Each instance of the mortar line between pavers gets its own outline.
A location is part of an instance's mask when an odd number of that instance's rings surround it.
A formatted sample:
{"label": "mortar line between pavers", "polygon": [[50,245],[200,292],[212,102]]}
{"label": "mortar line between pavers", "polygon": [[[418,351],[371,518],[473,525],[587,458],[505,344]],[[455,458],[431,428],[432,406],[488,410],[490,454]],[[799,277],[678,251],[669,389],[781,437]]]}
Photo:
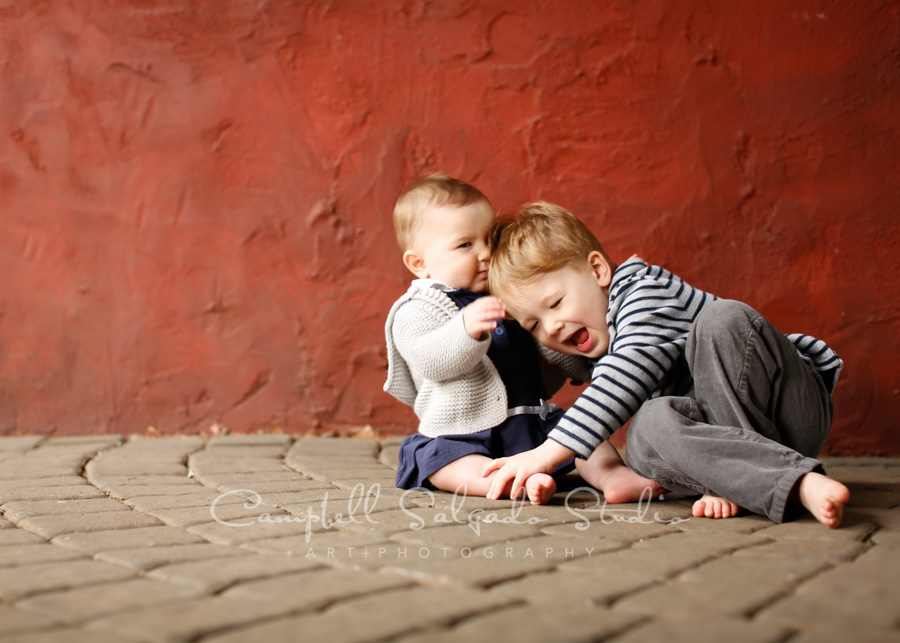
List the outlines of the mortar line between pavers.
{"label": "mortar line between pavers", "polygon": [[[190,472],[196,474],[191,478],[205,489],[221,494],[234,493],[234,489],[223,489],[209,484],[196,476],[197,472],[190,466],[190,458],[194,455],[206,451],[213,451],[216,446],[210,444],[210,440],[206,439],[203,447],[189,453],[185,458],[184,465]],[[289,435],[291,441],[284,445],[283,453],[278,457],[285,471],[295,474],[305,480],[314,480],[305,474],[289,466],[286,460],[291,448],[296,444],[297,440]],[[263,494],[259,494],[260,501],[257,507],[268,509],[270,514],[279,513],[290,519],[296,515],[287,508],[274,504],[265,503]],[[201,534],[195,534],[212,544],[220,544],[207,538]],[[169,526],[177,527],[166,522],[164,518],[156,517]],[[248,483],[248,490],[257,493],[251,489],[252,484]],[[250,498],[245,498],[245,503],[250,502]],[[192,534],[188,529],[183,530]],[[260,553],[247,550],[251,553]],[[252,446],[246,447],[252,449]]]}
{"label": "mortar line between pavers", "polygon": [[[121,442],[108,445],[89,452],[85,455],[81,465],[75,470],[74,474],[84,480],[86,484],[104,493],[105,497],[115,500],[126,506],[130,510],[134,509],[118,499],[110,498],[109,493],[101,489],[92,483],[88,478],[86,472],[87,465],[91,460],[104,451],[122,446],[127,440],[122,440]],[[18,529],[38,536],[44,539],[46,543],[52,544],[52,538],[48,539],[38,533],[21,526],[20,521],[16,521],[6,517],[6,511],[0,508],[0,514]],[[49,443],[48,436],[41,436],[41,440],[31,449],[21,453],[27,453],[31,451],[35,451],[41,446]],[[87,556],[87,558],[92,560],[93,556]],[[34,516],[26,516],[29,518]]]}
{"label": "mortar line between pavers", "polygon": [[[203,448],[198,449],[188,454],[185,458],[184,464],[190,473],[195,475],[191,478],[204,488],[222,494],[231,493],[237,491],[233,489],[224,489],[210,485],[196,476],[196,471],[189,464],[190,457],[203,451],[211,451],[216,448],[210,445],[210,440],[206,439]],[[285,445],[283,452],[278,458],[283,466],[285,471],[301,476],[303,480],[315,480],[305,474],[289,466],[286,461],[287,456],[294,444],[298,441],[290,435],[291,442]],[[281,506],[264,502],[264,496],[259,493],[260,499],[259,507],[270,508],[274,511],[280,512],[288,516],[295,515],[289,509]],[[248,490],[257,493],[251,489],[253,483],[248,483]],[[253,448],[251,445],[246,448]]]}
{"label": "mortar line between pavers", "polygon": [[824,574],[837,568],[840,565],[828,562],[823,569],[811,572],[796,579],[785,592],[744,613],[747,619],[755,619],[760,612],[790,597],[795,595],[797,590],[804,584]]}
{"label": "mortar line between pavers", "polygon": [[40,447],[48,442],[48,438],[46,435],[42,435],[40,440],[27,450],[20,452],[22,454],[37,450]]}
{"label": "mortar line between pavers", "polygon": [[[454,630],[464,626],[467,622],[478,618],[492,610],[500,610],[513,609],[519,607],[527,607],[531,604],[525,600],[515,600],[499,607],[495,606],[476,613],[469,614],[447,622],[441,625],[442,629],[446,628],[449,634],[455,634]],[[633,623],[624,625],[620,629],[612,631],[602,638],[592,638],[591,641],[598,643],[605,641],[612,641],[617,637],[639,627],[643,626],[647,623],[638,620]],[[417,628],[411,632],[407,632],[387,638],[375,640],[371,643],[390,643],[402,640],[412,634],[421,633],[425,634],[433,630],[433,626],[426,628]]]}
{"label": "mortar line between pavers", "polygon": [[773,639],[773,643],[788,643],[793,640],[803,635],[803,630],[794,627],[790,625],[778,625],[786,630],[784,636],[778,639]]}
{"label": "mortar line between pavers", "polygon": [[[91,480],[86,471],[88,464],[102,453],[109,451],[126,447],[132,441],[126,437],[123,441],[118,444],[111,445],[106,448],[97,450],[84,462],[78,473],[86,482],[89,485],[104,493],[106,497],[116,501],[127,507],[131,511],[144,515],[149,515],[142,512],[137,512],[134,506],[129,505],[123,500],[119,498],[113,498],[110,491],[101,488]],[[184,457],[184,462],[181,463],[187,468],[186,461],[193,451]],[[200,486],[205,486],[198,481],[195,482]]]}
{"label": "mortar line between pavers", "polygon": [[[613,608],[622,601],[634,595],[653,587],[668,585],[680,575],[697,567],[691,567],[671,574],[665,575],[638,588],[633,588],[607,600],[602,603],[603,607]],[[699,562],[698,566],[717,559],[714,555]]]}
{"label": "mortar line between pavers", "polygon": [[[78,591],[82,589],[90,588],[134,579],[129,578],[127,579],[106,579],[94,581],[76,585],[66,585],[55,587],[43,588],[32,591],[26,594],[17,595],[11,598],[3,599],[0,604],[12,605],[14,607],[30,613],[42,613],[37,611],[28,609],[17,605],[20,601],[51,593]],[[68,561],[59,561],[52,564],[63,564]],[[88,556],[88,560],[94,560],[94,559]],[[138,576],[133,577],[138,579]]]}
{"label": "mortar line between pavers", "polygon": [[[221,493],[225,493],[232,490],[223,490],[218,487],[214,487],[196,477],[198,472],[191,467],[189,462],[190,457],[201,452],[214,450],[215,446],[210,447],[210,440],[206,438],[203,448],[198,449],[188,454],[185,458],[184,465],[188,470],[189,474],[193,473],[192,479],[205,488]],[[285,444],[283,454],[278,457],[286,472],[296,473],[308,479],[308,476],[288,466],[286,462],[287,455],[291,447],[297,442],[292,436],[288,436],[292,442]],[[252,444],[246,447],[252,449]]]}
{"label": "mortar line between pavers", "polygon": [[[292,471],[304,476],[309,479],[316,480],[313,476],[291,466],[287,462],[287,458],[292,448],[296,446],[304,439],[332,439],[321,436],[305,436],[299,439],[294,439],[292,443],[285,453],[284,460],[284,464]],[[390,470],[391,468],[380,461],[380,457],[383,447],[382,440],[373,438],[377,449],[375,453],[370,459],[372,464],[378,464]],[[331,483],[331,480],[327,477],[323,477],[324,481]],[[338,440],[353,438],[334,438]]]}
{"label": "mortar line between pavers", "polygon": [[618,603],[627,598],[643,591],[650,587],[669,584],[683,574],[696,569],[710,562],[724,558],[723,556],[712,555],[702,559],[690,566],[661,576],[656,580],[645,585],[640,588],[634,588],[610,599],[602,604],[605,606],[612,608]]}
{"label": "mortar line between pavers", "polygon": [[[402,639],[418,632],[424,632],[433,631],[436,627],[442,630],[451,630],[456,628],[467,621],[472,620],[493,612],[521,606],[527,607],[528,602],[520,599],[514,599],[507,603],[485,607],[480,609],[476,608],[470,613],[454,618],[449,618],[443,621],[439,618],[426,629],[415,627],[388,638],[376,640],[374,643],[385,643]],[[439,584],[435,584],[436,587],[444,587],[445,585]]]}
{"label": "mortar line between pavers", "polygon": [[[97,488],[101,491],[104,491],[91,483],[87,475],[86,469],[89,463],[101,453],[121,446],[125,442],[118,444],[113,444],[103,448],[100,448],[86,455],[80,466],[77,470],[76,474],[85,480],[86,483]],[[108,492],[104,492],[108,497]]]}
{"label": "mortar line between pavers", "polygon": [[[208,637],[217,637],[230,632],[238,633],[242,630],[263,625],[267,623],[304,615],[309,616],[325,614],[329,610],[343,602],[362,599],[377,594],[407,589],[419,584],[412,581],[408,584],[395,586],[385,589],[378,589],[356,594],[347,595],[332,600],[322,605],[306,608],[296,608],[290,609],[280,614],[264,616],[254,620],[238,624],[234,624],[208,630],[193,638],[185,639],[188,643],[200,643]],[[218,596],[218,592],[211,594],[206,594],[206,597]],[[314,568],[307,571],[319,570],[321,568]],[[196,598],[202,599],[203,595]]]}
{"label": "mortar line between pavers", "polygon": [[[86,468],[91,459],[96,458],[100,453],[126,447],[132,440],[126,437],[123,441],[118,444],[111,445],[94,453],[92,457],[85,462],[81,469],[80,474],[89,485],[104,493],[105,497],[112,499],[120,503],[131,511],[139,515],[152,516],[147,513],[138,511],[133,505],[129,505],[125,500],[118,498],[113,498],[110,491],[102,489],[91,481],[87,474]],[[207,448],[209,441],[206,436],[197,436],[203,438],[203,446],[190,451],[178,460],[188,471],[187,461],[191,455]],[[189,533],[186,529],[169,523],[163,519],[152,515],[164,526],[180,530],[185,533]],[[127,564],[110,561],[97,561],[128,568]],[[199,488],[208,489],[210,488],[198,480],[193,480]],[[193,534],[203,539],[206,544],[218,544],[198,534]],[[90,560],[97,560],[96,554],[86,554]],[[142,571],[135,571],[135,578],[143,577]],[[54,544],[51,538],[48,543]],[[149,440],[154,438],[146,438]]]}
{"label": "mortar line between pavers", "polygon": [[853,563],[862,556],[873,549],[877,546],[873,541],[873,537],[880,532],[883,528],[882,526],[875,524],[874,529],[863,537],[859,542],[864,545],[862,549],[851,558],[844,562],[849,563]]}
{"label": "mortar line between pavers", "polygon": [[[237,631],[268,622],[303,615],[323,615],[345,602],[364,599],[368,596],[405,590],[415,587],[429,587],[444,588],[449,587],[442,583],[430,583],[411,581],[407,584],[342,597],[315,608],[298,610],[281,616],[267,617],[251,624],[236,626],[232,626],[226,629]],[[437,627],[441,629],[451,627],[465,619],[476,618],[497,609],[496,605],[480,609],[476,608],[473,612],[455,619],[451,618],[442,621],[439,616],[428,628],[430,629]],[[386,642],[400,639],[424,630],[418,627],[412,627],[388,638],[372,639],[372,643]],[[525,604],[525,601],[515,600],[501,606],[503,608],[514,605]],[[202,637],[194,640],[198,643],[202,643]],[[469,588],[475,590],[478,588]]]}
{"label": "mortar line between pavers", "polygon": [[[764,542],[754,543],[744,547],[741,547],[730,552],[716,555],[714,554],[697,562],[693,565],[673,572],[663,576],[659,579],[637,588],[632,589],[614,597],[602,604],[611,608],[624,599],[641,592],[651,587],[659,585],[669,584],[677,580],[681,576],[713,561],[726,559],[732,557],[736,552],[749,550],[757,547],[775,542],[773,539],[766,539]],[[666,536],[660,536],[661,539]]]}
{"label": "mortar line between pavers", "polygon": [[[296,574],[305,574],[311,572],[321,571],[333,569],[322,563],[318,563],[313,567],[301,569],[287,570],[269,575],[255,577],[251,577],[235,580],[228,584],[220,588],[213,590],[203,592],[207,596],[214,597],[221,596],[223,593],[244,583],[254,583]],[[263,554],[256,552],[259,556],[280,554]],[[175,581],[166,581],[174,583],[179,584]]]}
{"label": "mortar line between pavers", "polygon": [[[485,614],[490,612],[520,607],[528,607],[528,602],[523,599],[514,599],[509,603],[498,606],[493,606],[474,612],[441,622],[439,626],[443,629],[452,630],[462,626],[468,621],[479,618]],[[407,632],[403,634],[389,639],[381,639],[385,642],[408,636],[412,632]],[[431,629],[432,625],[426,631],[421,628],[415,628],[415,632],[421,631],[425,632]],[[449,633],[454,634],[451,630]]]}
{"label": "mortar line between pavers", "polygon": [[[101,587],[105,585],[114,585],[129,582],[136,580],[173,584],[159,579],[149,579],[137,574],[132,578],[107,580],[71,587],[62,587],[43,590],[39,590],[26,596],[18,596],[11,602],[7,604],[24,612],[41,615],[47,615],[46,611],[32,607],[20,606],[19,602],[43,595],[78,591],[82,589]],[[117,614],[130,612],[136,609],[132,606],[104,613],[98,616],[84,617],[76,617],[71,620],[60,621],[47,629],[82,627],[86,626],[93,620],[107,618]],[[162,599],[146,609],[177,603],[183,601],[187,598],[197,598],[203,596],[202,592],[194,597],[176,596],[169,599]],[[31,634],[30,630],[27,634]]]}
{"label": "mortar line between pavers", "polygon": [[[532,570],[528,571],[524,571],[519,575],[512,577],[506,577],[497,581],[488,583],[480,587],[487,591],[502,585],[520,580],[530,576],[539,576],[554,573],[566,574],[576,572],[567,572],[561,568],[561,563],[551,567],[538,571]],[[562,563],[568,563],[586,558],[590,558],[592,554],[586,553],[582,553],[569,558],[565,558]],[[623,546],[618,548],[605,550],[598,555],[601,555],[623,551],[630,548],[631,544],[623,542]],[[503,545],[531,538],[535,536],[521,536],[502,542]],[[497,545],[486,545],[473,550],[473,552]],[[593,574],[596,572],[582,572],[585,574]]]}

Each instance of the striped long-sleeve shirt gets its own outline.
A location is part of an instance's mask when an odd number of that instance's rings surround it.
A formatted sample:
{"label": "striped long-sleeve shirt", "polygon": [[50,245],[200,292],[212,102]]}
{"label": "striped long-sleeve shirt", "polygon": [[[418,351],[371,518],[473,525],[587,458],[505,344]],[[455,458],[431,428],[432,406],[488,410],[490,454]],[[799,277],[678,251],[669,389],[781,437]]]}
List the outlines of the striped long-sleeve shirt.
{"label": "striped long-sleeve shirt", "polygon": [[[610,338],[608,352],[596,361],[590,385],[561,419],[549,437],[584,458],[589,457],[593,450],[626,422],[646,400],[664,395],[673,395],[686,390],[690,384],[690,375],[681,360],[690,328],[702,308],[717,297],[693,287],[661,267],[647,265],[642,259],[634,258],[622,264],[615,272],[610,285],[607,321]],[[822,341],[805,335],[786,335],[797,347],[800,356],[819,372],[833,371],[829,383],[833,387],[842,364],[837,354]]]}

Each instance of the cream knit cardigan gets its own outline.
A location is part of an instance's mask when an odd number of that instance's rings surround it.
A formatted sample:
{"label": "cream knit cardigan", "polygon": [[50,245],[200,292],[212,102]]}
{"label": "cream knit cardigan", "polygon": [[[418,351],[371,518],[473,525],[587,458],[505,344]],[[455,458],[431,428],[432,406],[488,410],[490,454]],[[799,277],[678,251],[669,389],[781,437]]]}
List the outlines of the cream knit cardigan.
{"label": "cream knit cardigan", "polygon": [[[491,337],[486,333],[483,339],[475,340],[466,332],[460,310],[446,294],[437,288],[414,282],[407,292],[396,301],[389,312],[385,328],[388,362],[388,374],[384,389],[400,401],[413,407],[420,421],[419,432],[429,437],[475,433],[501,424],[507,417],[508,406],[506,389],[495,366],[487,355]],[[546,369],[544,380],[550,396],[570,377],[580,380],[590,379],[590,366],[586,359],[553,352],[539,345],[543,359],[553,362],[561,370]]]}

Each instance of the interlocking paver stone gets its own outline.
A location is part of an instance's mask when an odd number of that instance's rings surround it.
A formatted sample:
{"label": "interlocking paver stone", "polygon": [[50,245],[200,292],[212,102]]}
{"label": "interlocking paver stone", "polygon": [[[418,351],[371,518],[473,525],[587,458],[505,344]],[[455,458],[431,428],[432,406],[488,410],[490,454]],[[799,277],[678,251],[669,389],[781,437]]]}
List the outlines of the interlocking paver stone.
{"label": "interlocking paver stone", "polygon": [[143,643],[143,640],[111,633],[95,631],[88,628],[69,627],[65,629],[52,629],[39,632],[21,634],[4,639],[4,643],[83,643],[87,641],[94,643]]}
{"label": "interlocking paver stone", "polygon": [[49,629],[60,621],[57,617],[39,614],[26,610],[16,608],[6,605],[0,605],[0,624],[2,624],[2,633],[5,638],[17,634],[30,631]]}
{"label": "interlocking paver stone", "polygon": [[411,582],[398,576],[360,571],[348,571],[328,569],[312,569],[308,571],[288,574],[267,579],[240,583],[223,593],[224,597],[242,598],[253,601],[264,601],[274,605],[281,604],[285,612],[320,609],[336,602],[382,591],[411,585]]}
{"label": "interlocking paver stone", "polygon": [[0,547],[0,567],[14,567],[28,564],[70,560],[83,559],[84,555],[79,552],[54,546],[46,542],[17,545],[9,545]]}
{"label": "interlocking paver stone", "polygon": [[29,451],[37,446],[46,439],[41,436],[5,436],[0,439],[0,453],[15,453]]}
{"label": "interlocking paver stone", "polygon": [[29,500],[69,500],[93,498],[105,498],[106,494],[101,490],[86,483],[76,485],[54,486],[23,486],[15,488],[10,488],[0,491],[0,505],[10,502]]}
{"label": "interlocking paver stone", "polygon": [[[204,634],[268,619],[285,613],[282,604],[268,604],[263,601],[250,601],[242,597],[205,596],[133,611],[98,619],[91,622],[91,626],[119,634],[154,641],[192,640]],[[292,635],[297,636],[299,630],[295,630]]]}
{"label": "interlocking paver stone", "polygon": [[122,511],[130,511],[129,507],[116,500],[105,498],[93,498],[95,499],[72,500],[43,500],[10,502],[2,506],[3,516],[10,520],[19,521],[26,517],[56,515],[61,515],[75,513],[88,513]]}
{"label": "interlocking paver stone", "polygon": [[778,624],[793,624],[811,622],[819,625],[850,626],[863,629],[871,627],[885,629],[896,628],[900,620],[900,586],[896,578],[897,560],[886,566],[882,561],[874,560],[870,562],[862,559],[831,569],[804,583],[800,584],[796,591],[784,597],[759,613],[757,617],[760,621]]}
{"label": "interlocking paver stone", "polygon": [[203,507],[208,509],[214,500],[217,501],[217,506],[223,506],[233,504],[242,504],[248,502],[245,498],[236,494],[224,496],[218,492],[199,489],[194,493],[175,495],[143,496],[131,497],[121,502],[137,511],[148,514],[155,511],[170,509],[191,508]]}
{"label": "interlocking paver stone", "polygon": [[757,610],[791,591],[804,580],[828,568],[828,562],[806,557],[783,558],[748,555],[740,558],[733,556],[717,559],[688,570],[673,580],[634,594],[618,602],[615,609],[652,614],[684,615],[694,613],[700,618],[711,615],[750,616]]}
{"label": "interlocking paver stone", "polygon": [[822,626],[805,629],[797,637],[790,639],[790,643],[845,643],[849,641],[856,643],[900,643],[900,630],[893,628],[885,628],[870,626],[862,628],[843,625],[832,626]]}
{"label": "interlocking paver stone", "polygon": [[606,605],[621,597],[658,583],[659,579],[658,575],[647,571],[634,571],[628,570],[607,574],[592,574],[572,573],[568,571],[549,570],[544,573],[529,574],[520,578],[497,584],[491,588],[491,592],[513,599],[534,603],[540,609],[565,609],[569,606],[585,603]]}
{"label": "interlocking paver stone", "polygon": [[201,542],[191,544],[179,545],[136,547],[103,551],[96,555],[95,559],[125,566],[137,571],[147,570],[171,563],[204,560],[215,558],[239,556],[246,556],[250,552],[235,548]]}
{"label": "interlocking paver stone", "polygon": [[0,529],[0,547],[39,543],[46,543],[46,539],[36,534],[22,530],[13,528],[14,529]]}
{"label": "interlocking paver stone", "polygon": [[148,437],[0,438],[0,631],[5,640],[36,641],[271,641],[321,640],[408,643],[493,640],[730,641],[740,642],[897,641],[900,594],[894,571],[900,567],[900,459],[828,459],[828,470],[852,488],[843,528],[829,531],[808,517],[780,526],[753,514],[719,522],[691,517],[692,499],[676,496],[611,506],[572,475],[564,479],[551,503],[541,507],[393,487],[400,437],[385,440],[251,435]]}
{"label": "interlocking paver stone", "polygon": [[295,558],[276,555],[246,555],[226,558],[219,558],[197,561],[174,563],[158,567],[146,573],[148,577],[201,589],[210,593],[214,593],[239,581],[252,580],[319,566],[316,561],[305,558]]}
{"label": "interlocking paver stone", "polygon": [[208,445],[210,448],[219,447],[251,447],[280,446],[287,447],[294,441],[291,436],[283,434],[233,434],[235,435],[215,436],[209,438]]}
{"label": "interlocking paver stone", "polygon": [[24,518],[17,523],[19,527],[38,534],[46,538],[51,539],[62,534],[70,534],[99,531],[124,530],[161,525],[161,521],[151,516],[129,511],[123,512],[116,511],[100,513],[52,515],[42,515]]}
{"label": "interlocking paver stone", "polygon": [[[4,491],[11,488],[33,487],[68,486],[77,485],[85,485],[85,481],[83,477],[61,470],[56,470],[59,475],[51,477],[25,477],[24,473],[20,471],[16,472],[16,477],[6,480],[0,480],[0,491]],[[52,471],[44,473],[54,473]]]}
{"label": "interlocking paver stone", "polygon": [[249,518],[245,519],[237,519],[225,522],[212,522],[190,526],[186,528],[187,532],[217,544],[230,545],[239,545],[253,541],[292,536],[303,534],[308,530],[322,530],[317,525],[308,525],[301,520],[290,522],[291,517],[285,514],[282,522],[261,522]]}
{"label": "interlocking paver stone", "polygon": [[397,639],[397,643],[449,643],[455,641],[514,641],[518,643],[571,642],[593,642],[617,633],[636,623],[640,618],[590,606],[576,604],[564,609],[559,606],[536,610],[534,606],[518,606],[503,608],[467,619],[443,632],[421,634]]}
{"label": "interlocking paver stone", "polygon": [[0,598],[6,599],[54,589],[62,589],[112,580],[117,580],[130,577],[131,573],[122,567],[97,561],[81,559],[68,561],[64,564],[57,562],[40,563],[0,569]]}
{"label": "interlocking paver stone", "polygon": [[[337,640],[347,643],[377,640],[400,635],[417,628],[438,626],[496,609],[505,603],[504,599],[474,590],[432,587],[418,587],[381,592],[360,599],[343,601],[321,613],[289,617],[210,638],[217,643],[234,643],[252,640],[287,641],[303,631],[316,640]],[[398,609],[402,610],[403,618],[398,618]]]}
{"label": "interlocking paver stone", "polygon": [[345,532],[338,530],[329,530],[278,538],[251,541],[242,545],[242,549],[264,553],[278,553],[315,559],[321,562],[327,562],[350,555],[355,550],[368,546],[388,544],[387,538],[381,536],[368,534]]}
{"label": "interlocking paver stone", "polygon": [[202,538],[174,527],[164,526],[152,526],[121,530],[112,530],[83,533],[64,534],[51,540],[53,544],[76,549],[91,554],[120,549],[129,549],[137,547],[174,545],[203,542]]}
{"label": "interlocking paver stone", "polygon": [[705,618],[662,618],[649,622],[645,620],[642,625],[628,632],[620,638],[616,638],[616,643],[696,643],[700,641],[727,641],[731,643],[782,643],[790,634],[790,630],[767,624],[763,624],[735,619],[731,620],[710,615]]}
{"label": "interlocking paver stone", "polygon": [[152,605],[170,603],[196,596],[202,590],[143,578],[129,578],[122,581],[94,585],[73,589],[44,593],[22,600],[17,604],[21,608],[34,611],[58,620],[75,623],[87,621],[101,616],[123,612],[134,609],[142,609]]}

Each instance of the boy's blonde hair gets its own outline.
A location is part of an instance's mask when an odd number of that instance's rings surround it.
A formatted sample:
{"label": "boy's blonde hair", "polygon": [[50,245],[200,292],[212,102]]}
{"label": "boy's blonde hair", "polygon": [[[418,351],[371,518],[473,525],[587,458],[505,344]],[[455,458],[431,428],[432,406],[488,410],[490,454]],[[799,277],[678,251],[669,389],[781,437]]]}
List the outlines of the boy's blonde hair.
{"label": "boy's blonde hair", "polygon": [[492,253],[488,275],[488,291],[496,295],[520,285],[529,284],[542,275],[565,267],[585,263],[590,252],[599,251],[615,269],[598,240],[577,217],[563,207],[545,202],[535,202],[523,206],[515,217],[505,220],[497,226],[493,239]]}
{"label": "boy's blonde hair", "polygon": [[490,203],[483,193],[473,186],[462,181],[439,174],[431,174],[420,179],[400,196],[394,208],[393,221],[398,244],[402,253],[409,250],[412,244],[416,230],[424,212],[429,207],[440,207],[448,204],[461,207],[482,201]]}

